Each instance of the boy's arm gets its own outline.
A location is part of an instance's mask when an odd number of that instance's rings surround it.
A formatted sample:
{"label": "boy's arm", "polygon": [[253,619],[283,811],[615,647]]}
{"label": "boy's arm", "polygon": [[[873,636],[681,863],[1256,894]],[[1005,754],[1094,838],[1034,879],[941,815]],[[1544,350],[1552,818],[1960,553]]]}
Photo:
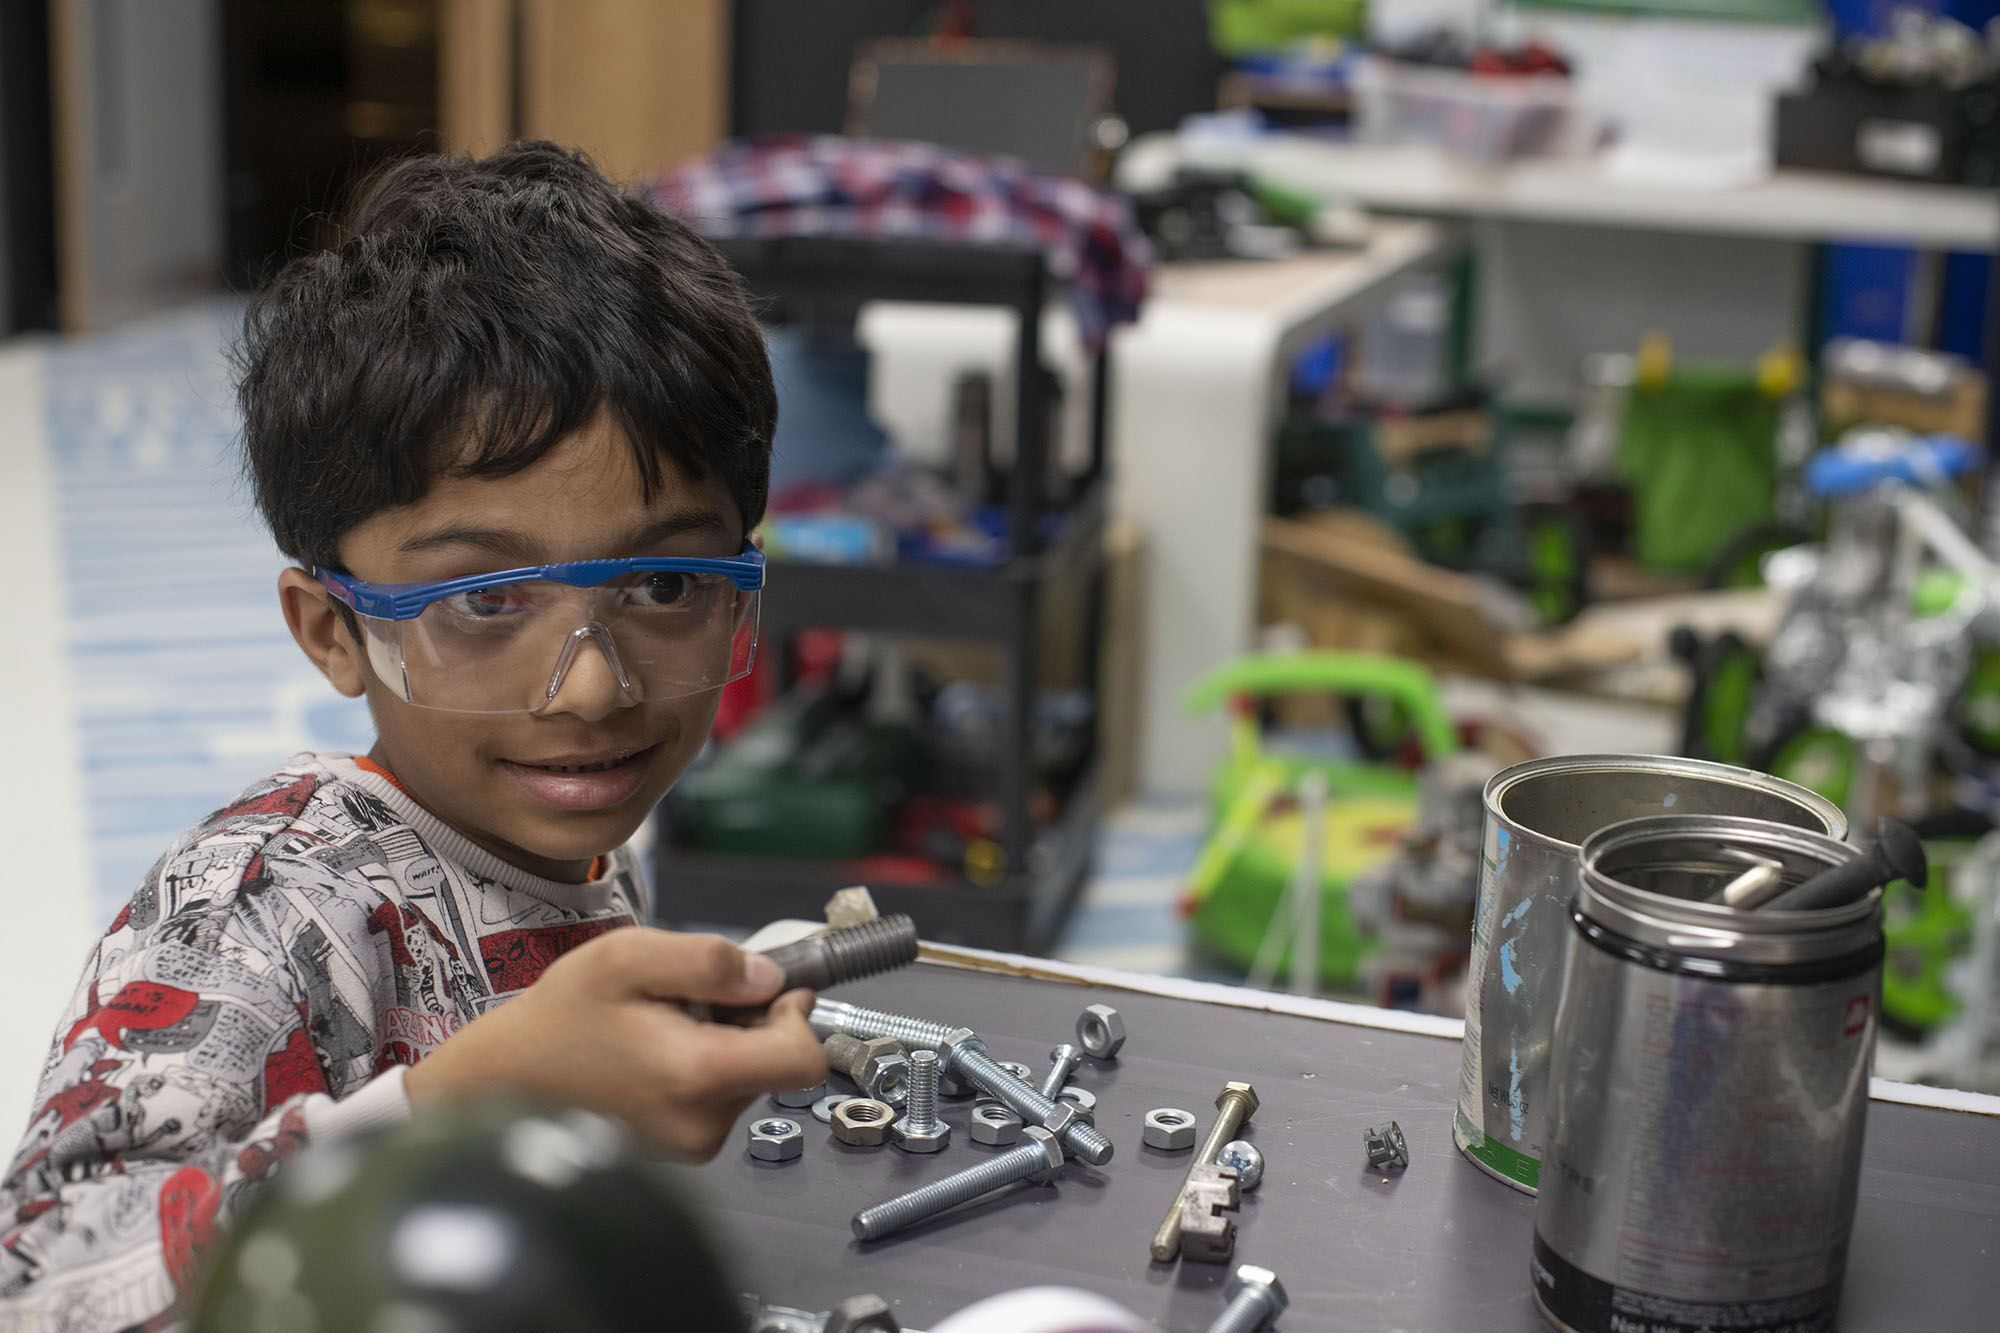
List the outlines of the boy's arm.
{"label": "boy's arm", "polygon": [[253,1187],[305,1142],[408,1117],[400,1069],[371,1080],[336,1102],[308,1035],[310,1007],[291,1001],[282,970],[252,950],[218,947],[229,918],[219,907],[147,936],[116,928],[96,949],[54,1039],[25,1139],[0,1184],[0,1296],[28,1327],[122,1328],[146,1323],[168,1312],[198,1274],[202,1247]]}

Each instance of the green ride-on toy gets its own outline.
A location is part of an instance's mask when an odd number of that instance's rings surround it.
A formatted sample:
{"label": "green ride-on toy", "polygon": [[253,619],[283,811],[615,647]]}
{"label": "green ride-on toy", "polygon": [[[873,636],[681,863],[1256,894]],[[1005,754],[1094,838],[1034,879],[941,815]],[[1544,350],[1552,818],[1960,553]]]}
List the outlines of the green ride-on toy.
{"label": "green ride-on toy", "polygon": [[[1410,660],[1348,651],[1247,656],[1224,665],[1197,683],[1186,699],[1190,713],[1209,713],[1227,700],[1231,710],[1231,750],[1211,783],[1210,833],[1190,875],[1183,906],[1196,942],[1232,964],[1251,969],[1268,942],[1295,876],[1307,838],[1298,794],[1302,777],[1316,773],[1326,788],[1316,975],[1329,989],[1356,989],[1363,959],[1376,947],[1348,911],[1347,888],[1356,877],[1393,855],[1417,815],[1419,781],[1415,770],[1391,763],[1336,759],[1295,749],[1268,749],[1259,718],[1261,704],[1278,696],[1313,692],[1341,696],[1355,705],[1349,716],[1375,720],[1367,753],[1383,753],[1382,723],[1392,720],[1401,731],[1404,749],[1437,760],[1461,746],[1429,670]],[[1290,967],[1290,941],[1278,961]]]}

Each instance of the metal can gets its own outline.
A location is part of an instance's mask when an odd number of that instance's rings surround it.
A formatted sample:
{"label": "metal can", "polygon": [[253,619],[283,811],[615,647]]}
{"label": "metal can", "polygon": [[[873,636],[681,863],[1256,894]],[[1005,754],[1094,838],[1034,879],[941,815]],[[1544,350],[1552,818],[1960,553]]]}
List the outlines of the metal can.
{"label": "metal can", "polygon": [[1579,884],[1579,844],[1610,824],[1650,815],[1733,815],[1759,819],[1844,838],[1848,823],[1838,807],[1806,788],[1763,774],[1713,762],[1644,755],[1576,755],[1530,761],[1501,771],[1484,788],[1483,856],[1465,991],[1465,1034],[1453,1140],[1474,1165],[1520,1190],[1535,1193],[1543,1154],[1547,1060],[1569,927],[1568,914]]}
{"label": "metal can", "polygon": [[1745,910],[1705,901],[1745,867],[1745,854],[1775,863],[1786,886],[1860,855],[1847,844],[1793,827],[1742,818],[1635,819],[1587,839],[1549,1074],[1549,1141],[1536,1212],[1532,1277],[1536,1303],[1551,1324],[1570,1333],[1817,1333],[1834,1328],[1857,1192],[1884,948],[1879,889],[1852,903],[1819,910]]}

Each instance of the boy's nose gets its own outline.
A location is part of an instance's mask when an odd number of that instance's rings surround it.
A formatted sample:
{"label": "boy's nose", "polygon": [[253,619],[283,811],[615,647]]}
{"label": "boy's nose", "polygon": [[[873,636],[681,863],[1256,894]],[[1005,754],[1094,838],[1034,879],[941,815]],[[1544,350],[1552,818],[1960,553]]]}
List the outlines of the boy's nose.
{"label": "boy's nose", "polygon": [[535,711],[541,715],[567,714],[592,722],[638,702],[630,682],[623,671],[611,635],[603,625],[592,622],[573,631],[566,642],[553,677],[553,693],[546,704]]}

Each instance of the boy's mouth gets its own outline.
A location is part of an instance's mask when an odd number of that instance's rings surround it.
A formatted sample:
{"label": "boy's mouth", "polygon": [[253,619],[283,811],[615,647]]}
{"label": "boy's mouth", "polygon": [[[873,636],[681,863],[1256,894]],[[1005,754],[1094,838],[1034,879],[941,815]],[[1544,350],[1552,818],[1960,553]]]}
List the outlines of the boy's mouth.
{"label": "boy's mouth", "polygon": [[591,811],[615,806],[627,800],[643,782],[657,745],[641,749],[553,756],[539,760],[502,760],[502,767],[534,800],[567,811]]}

